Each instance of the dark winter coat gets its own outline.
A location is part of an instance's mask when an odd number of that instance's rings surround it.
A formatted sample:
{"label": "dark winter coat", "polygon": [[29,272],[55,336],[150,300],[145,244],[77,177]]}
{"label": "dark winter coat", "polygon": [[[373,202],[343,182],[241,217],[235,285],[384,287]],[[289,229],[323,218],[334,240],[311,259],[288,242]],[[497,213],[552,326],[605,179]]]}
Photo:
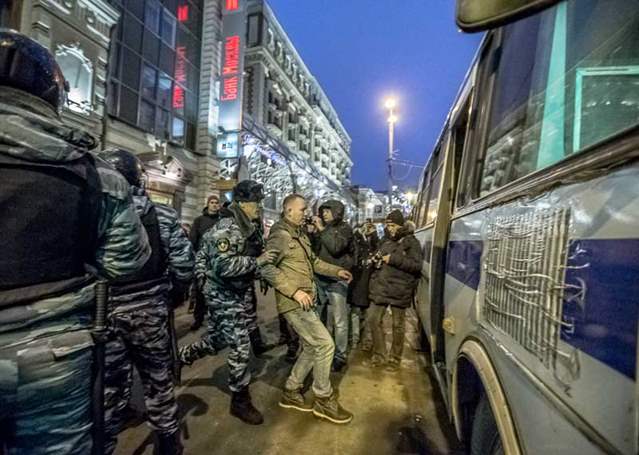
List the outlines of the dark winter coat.
{"label": "dark winter coat", "polygon": [[356,256],[356,265],[352,268],[353,279],[349,286],[348,302],[352,305],[365,308],[369,307],[369,284],[371,269],[367,262],[368,258],[377,251],[379,239],[376,233],[366,236],[360,232],[355,232],[354,237]]}
{"label": "dark winter coat", "polygon": [[344,213],[344,205],[340,202],[336,200],[329,200],[320,206],[319,213],[321,214],[324,209],[328,209],[332,212],[334,220],[326,226],[322,232],[313,235],[313,247],[318,257],[324,261],[350,271],[355,264],[354,255],[354,248],[353,233],[351,228],[347,223],[343,221]]}
{"label": "dark winter coat", "polygon": [[383,263],[380,268],[373,271],[370,278],[369,295],[371,302],[377,305],[389,305],[404,308],[410,307],[421,270],[423,258],[419,243],[415,236],[402,228],[395,238],[385,237],[380,245],[379,252],[383,255],[390,255],[390,259],[388,264]]}
{"label": "dark winter coat", "polygon": [[191,228],[190,234],[189,238],[196,252],[199,250],[201,239],[205,232],[209,230],[219,219],[219,214],[209,214],[206,206],[201,213],[203,214],[195,219]]}

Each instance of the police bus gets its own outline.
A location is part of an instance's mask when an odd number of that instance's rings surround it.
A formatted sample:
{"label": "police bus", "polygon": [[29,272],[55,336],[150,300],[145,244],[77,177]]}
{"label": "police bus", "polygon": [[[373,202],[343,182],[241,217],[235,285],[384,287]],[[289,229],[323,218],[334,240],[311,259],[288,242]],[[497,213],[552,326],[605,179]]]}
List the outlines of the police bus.
{"label": "police bus", "polygon": [[414,216],[425,259],[416,297],[416,309],[430,347],[433,369],[458,435],[474,454],[636,454],[639,450],[639,423],[637,375],[637,338],[639,307],[639,17],[638,0],[457,0],[457,23],[465,30],[488,30],[457,97],[423,174]]}

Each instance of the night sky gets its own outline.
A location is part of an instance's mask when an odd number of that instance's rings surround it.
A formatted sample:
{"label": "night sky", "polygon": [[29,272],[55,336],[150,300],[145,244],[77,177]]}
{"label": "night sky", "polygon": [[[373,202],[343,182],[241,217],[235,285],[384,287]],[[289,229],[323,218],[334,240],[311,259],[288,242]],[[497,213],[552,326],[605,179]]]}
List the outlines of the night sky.
{"label": "night sky", "polygon": [[[386,189],[387,127],[383,99],[386,94],[395,94],[400,103],[395,146],[399,151],[398,158],[424,164],[428,157],[481,38],[479,34],[468,35],[459,32],[454,23],[454,2],[450,0],[267,0],[309,69],[314,75],[335,107],[341,120],[352,139],[353,183],[380,189]],[[419,170],[400,167],[394,173],[401,188],[415,186],[419,176]]]}

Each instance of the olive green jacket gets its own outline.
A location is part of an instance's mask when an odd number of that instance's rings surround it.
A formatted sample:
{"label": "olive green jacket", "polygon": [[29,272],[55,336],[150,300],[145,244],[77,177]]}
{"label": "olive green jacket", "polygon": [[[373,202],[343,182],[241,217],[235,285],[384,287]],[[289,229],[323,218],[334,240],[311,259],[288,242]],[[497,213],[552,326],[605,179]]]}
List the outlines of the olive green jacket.
{"label": "olive green jacket", "polygon": [[266,247],[267,250],[276,250],[280,253],[274,263],[261,268],[261,276],[269,282],[276,290],[276,300],[279,313],[285,313],[301,307],[292,297],[297,291],[304,290],[314,301],[317,293],[314,278],[314,274],[336,277],[342,268],[328,263],[320,259],[313,253],[308,236],[298,227],[283,219],[272,225]]}

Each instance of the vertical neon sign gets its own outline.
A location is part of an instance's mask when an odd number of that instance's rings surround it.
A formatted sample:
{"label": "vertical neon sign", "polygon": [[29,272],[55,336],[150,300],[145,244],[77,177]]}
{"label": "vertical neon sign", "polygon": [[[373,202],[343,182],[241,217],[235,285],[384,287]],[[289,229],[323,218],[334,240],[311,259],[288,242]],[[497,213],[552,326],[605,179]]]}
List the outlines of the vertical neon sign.
{"label": "vertical neon sign", "polygon": [[219,107],[218,128],[222,135],[218,140],[218,157],[225,158],[236,158],[240,155],[238,136],[241,129],[242,121],[243,67],[246,26],[245,7],[241,0],[225,0],[223,4],[222,41],[222,66],[220,70],[220,79],[218,99]]}
{"label": "vertical neon sign", "polygon": [[226,10],[229,11],[234,11],[239,9],[239,0],[226,0]]}
{"label": "vertical neon sign", "polygon": [[189,11],[189,6],[187,5],[179,5],[177,11],[177,20],[182,23],[188,21]]}
{"label": "vertical neon sign", "polygon": [[176,49],[175,72],[175,78],[176,84],[174,85],[173,94],[173,109],[180,109],[184,108],[184,89],[176,83],[184,84],[186,83],[186,46],[178,46]]}

